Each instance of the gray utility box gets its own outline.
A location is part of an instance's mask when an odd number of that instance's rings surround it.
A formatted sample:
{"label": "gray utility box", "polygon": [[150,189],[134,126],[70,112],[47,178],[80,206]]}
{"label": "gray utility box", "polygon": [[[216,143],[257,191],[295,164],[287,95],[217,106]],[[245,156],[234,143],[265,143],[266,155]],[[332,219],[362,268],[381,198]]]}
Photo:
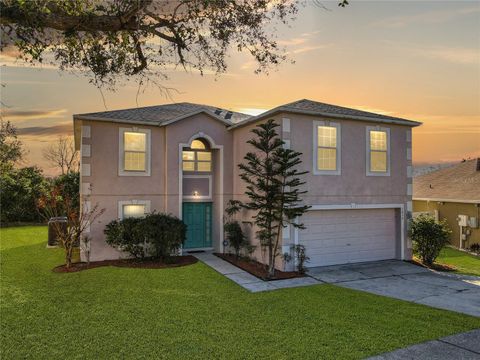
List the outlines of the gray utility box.
{"label": "gray utility box", "polygon": [[58,230],[61,231],[66,232],[67,230],[67,218],[65,217],[54,217],[49,219],[48,226],[48,246],[54,246],[61,245],[58,236]]}

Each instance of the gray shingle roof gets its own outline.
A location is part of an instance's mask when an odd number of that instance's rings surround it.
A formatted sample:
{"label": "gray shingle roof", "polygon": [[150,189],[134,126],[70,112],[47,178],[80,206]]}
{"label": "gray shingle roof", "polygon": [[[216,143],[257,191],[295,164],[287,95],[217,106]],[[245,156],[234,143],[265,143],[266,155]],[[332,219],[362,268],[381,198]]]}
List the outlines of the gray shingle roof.
{"label": "gray shingle roof", "polygon": [[368,121],[373,122],[395,123],[410,126],[419,126],[421,123],[396,117],[373,113],[304,99],[283,105],[267,111],[257,116],[252,116],[211,106],[184,102],[162,105],[109,111],[79,114],[74,115],[75,119],[95,120],[139,124],[156,125],[161,126],[177,120],[179,120],[203,111],[210,114],[216,118],[233,127],[241,126],[245,124],[266,118],[280,112],[287,112],[327,117],[336,118]]}
{"label": "gray shingle roof", "polygon": [[234,124],[249,118],[251,115],[231,111],[211,106],[184,102],[182,103],[177,103],[162,105],[134,108],[81,114],[75,114],[73,118],[105,121],[120,122],[136,124],[143,124],[160,125],[203,111],[209,113],[222,120],[227,124]]}
{"label": "gray shingle roof", "polygon": [[422,123],[414,121],[396,117],[373,113],[355,109],[314,101],[306,99],[302,99],[297,101],[276,107],[257,116],[253,117],[234,125],[234,127],[242,126],[249,123],[268,117],[280,112],[287,112],[334,118],[369,121],[372,122],[393,123],[410,126],[418,126]]}
{"label": "gray shingle roof", "polygon": [[413,199],[430,199],[439,201],[444,200],[462,200],[465,202],[476,202],[480,203],[480,159],[472,159],[453,166],[415,177],[413,180]]}
{"label": "gray shingle roof", "polygon": [[334,105],[329,104],[310,100],[306,99],[302,99],[282,106],[284,108],[292,110],[308,111],[326,113],[334,115],[340,115],[349,116],[353,118],[360,117],[366,117],[375,119],[386,120],[396,120],[411,121],[404,119],[370,112]]}

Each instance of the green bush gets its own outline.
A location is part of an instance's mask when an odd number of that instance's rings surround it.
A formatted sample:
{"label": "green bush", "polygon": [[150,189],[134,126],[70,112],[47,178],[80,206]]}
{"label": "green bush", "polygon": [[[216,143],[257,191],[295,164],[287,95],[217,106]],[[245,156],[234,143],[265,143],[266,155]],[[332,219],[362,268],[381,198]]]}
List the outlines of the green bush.
{"label": "green bush", "polygon": [[43,218],[37,207],[36,200],[48,192],[50,185],[43,175],[42,170],[36,167],[26,167],[19,169],[6,169],[0,173],[0,221],[2,224],[20,222],[42,222]]}
{"label": "green bush", "polygon": [[169,215],[163,214],[152,213],[143,218],[126,218],[122,220],[115,220],[106,225],[104,232],[106,235],[106,242],[110,245],[122,251],[128,252],[131,256],[142,259],[147,257],[158,258],[166,260],[174,253],[178,252],[186,237],[186,226],[182,221],[175,217]]}
{"label": "green bush", "polygon": [[68,173],[61,175],[54,179],[53,185],[60,188],[62,197],[68,197],[72,203],[71,205],[74,210],[75,208],[78,214],[80,211],[80,196],[79,192],[80,184],[80,176],[79,172],[68,172]]}
{"label": "green bush", "polygon": [[160,258],[166,260],[174,253],[177,253],[186,239],[186,234],[187,226],[179,219],[170,215],[153,213],[146,216],[141,223],[141,227],[146,239],[146,241],[149,246],[149,251],[154,258]]}
{"label": "green bush", "polygon": [[246,236],[244,234],[238,221],[231,221],[224,224],[224,229],[226,233],[226,237],[231,248],[233,248],[235,252],[236,257],[239,258],[241,249],[247,246],[248,244]]}
{"label": "green bush", "polygon": [[106,225],[104,232],[106,235],[106,242],[111,246],[123,251],[127,252],[132,256],[136,258],[143,258],[146,256],[145,249],[145,238],[141,224],[144,219],[140,218],[126,218],[122,220],[115,220]]}
{"label": "green bush", "polygon": [[449,237],[451,233],[446,221],[436,222],[434,218],[428,215],[421,215],[411,221],[410,234],[413,244],[413,249],[415,253],[425,265],[430,266],[432,265],[444,246],[449,243]]}

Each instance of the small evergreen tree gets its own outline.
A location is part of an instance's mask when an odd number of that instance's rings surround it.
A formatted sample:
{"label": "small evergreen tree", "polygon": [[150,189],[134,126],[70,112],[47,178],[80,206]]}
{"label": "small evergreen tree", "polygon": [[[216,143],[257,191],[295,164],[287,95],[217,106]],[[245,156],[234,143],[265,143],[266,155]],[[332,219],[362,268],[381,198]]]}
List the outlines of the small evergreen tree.
{"label": "small evergreen tree", "polygon": [[249,198],[249,202],[240,204],[244,208],[255,211],[254,221],[259,229],[256,234],[261,246],[267,250],[268,256],[268,277],[274,277],[276,259],[279,254],[279,247],[282,230],[288,225],[298,228],[304,228],[303,224],[294,222],[295,218],[302,216],[309,206],[302,205],[300,196],[306,192],[298,189],[305,183],[298,177],[307,173],[306,171],[298,171],[297,166],[301,164],[300,153],[292,150],[283,148],[284,143],[279,137],[275,129],[278,125],[271,119],[265,123],[259,125],[251,131],[257,136],[247,142],[255,148],[256,152],[249,152],[244,156],[245,163],[239,164],[241,179],[247,183],[246,194]]}

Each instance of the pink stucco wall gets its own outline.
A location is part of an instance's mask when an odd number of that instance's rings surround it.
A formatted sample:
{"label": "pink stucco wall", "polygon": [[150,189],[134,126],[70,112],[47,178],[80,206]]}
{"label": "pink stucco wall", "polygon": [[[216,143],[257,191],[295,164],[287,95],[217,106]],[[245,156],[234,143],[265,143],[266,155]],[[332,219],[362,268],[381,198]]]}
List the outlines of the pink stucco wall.
{"label": "pink stucco wall", "polygon": [[[104,229],[106,224],[118,217],[118,202],[125,200],[147,200],[151,202],[150,211],[165,212],[181,217],[181,197],[179,193],[179,179],[181,175],[179,168],[179,144],[188,144],[191,138],[202,133],[205,137],[213,140],[213,184],[212,189],[213,215],[213,237],[216,250],[220,250],[220,239],[223,229],[221,222],[224,205],[231,197],[232,187],[231,172],[232,174],[232,133],[228,131],[224,124],[206,115],[200,114],[185,120],[162,127],[155,126],[135,125],[138,129],[151,129],[151,176],[118,176],[119,152],[119,128],[132,128],[133,125],[94,121],[81,121],[81,125],[90,127],[90,138],[82,137],[82,144],[90,146],[91,156],[82,158],[82,164],[90,164],[90,177],[83,172],[81,178],[81,184],[90,185],[91,193],[88,199],[92,205],[98,204],[105,212],[90,228],[91,245],[91,261],[115,258],[123,255],[105,243]],[[223,152],[223,164],[219,161]],[[223,168],[224,177],[220,176]]]}
{"label": "pink stucco wall", "polygon": [[[411,183],[411,178],[407,178],[407,166],[412,163],[407,158],[407,132],[411,131],[411,127],[398,125],[372,123],[361,121],[330,119],[307,115],[289,114],[284,113],[272,117],[279,126],[276,131],[285,139],[290,139],[290,148],[303,154],[301,169],[310,172],[303,177],[306,182],[303,188],[309,192],[302,196],[306,205],[349,205],[353,203],[358,204],[405,204],[411,200],[411,196],[407,195],[407,184]],[[326,120],[341,124],[341,175],[317,175],[313,174],[314,122]],[[377,125],[390,129],[390,176],[366,176],[366,127]],[[251,130],[262,121],[234,129],[234,164],[242,163],[245,153],[254,149],[245,142],[252,137]],[[241,200],[247,200],[245,196],[245,185],[239,177],[240,171],[236,166],[233,173],[234,185],[234,198]],[[290,119],[290,132],[284,133],[281,126],[283,117]],[[284,245],[292,244],[294,237],[292,229],[289,238]],[[411,252],[406,243],[404,257],[410,258]],[[260,259],[263,255],[258,251],[254,254]],[[403,230],[406,234],[406,220]],[[280,268],[284,264],[279,260]],[[256,242],[253,236],[251,241]],[[253,228],[252,233],[257,229]]]}
{"label": "pink stucco wall", "polygon": [[[82,144],[90,145],[91,153],[90,157],[82,157],[82,164],[90,164],[91,176],[82,175],[81,183],[91,185],[90,201],[107,211],[90,227],[91,245],[91,260],[115,258],[122,255],[105,243],[103,231],[106,224],[118,216],[118,202],[124,200],[149,200],[151,204],[150,210],[169,213],[181,217],[181,204],[183,199],[180,193],[179,180],[183,176],[179,166],[179,144],[187,144],[195,137],[202,137],[211,140],[213,155],[212,193],[213,211],[213,242],[215,250],[220,251],[223,237],[222,215],[227,203],[232,198],[245,200],[245,184],[240,180],[238,166],[247,152],[253,149],[245,142],[252,137],[251,130],[256,124],[251,124],[229,130],[223,123],[205,114],[199,114],[163,127],[134,125],[140,129],[151,129],[151,176],[118,176],[119,129],[132,127],[132,125],[107,122],[76,120],[76,125],[90,126],[91,138],[82,138]],[[391,176],[366,176],[366,127],[378,124],[359,121],[331,120],[341,124],[341,175],[315,175],[311,173],[305,176],[307,194],[303,196],[307,205],[378,204],[405,204],[411,200],[411,196],[407,195],[407,185],[412,181],[407,175],[407,167],[412,161],[407,159],[407,133],[411,129],[405,126],[385,124],[380,125],[390,129],[390,156]],[[303,169],[313,172],[313,120],[326,120],[308,115],[279,114],[273,117],[281,125],[283,117],[290,118],[290,132],[283,133],[283,137],[290,140],[292,149],[303,153]],[[243,212],[238,219],[244,222],[250,221],[253,214]],[[252,242],[256,242],[254,234],[256,229],[245,223]],[[255,254],[258,260],[262,260],[262,254],[259,248]],[[288,241],[284,245],[292,244],[293,230]],[[410,250],[406,245],[406,258]],[[279,261],[280,269],[284,265]],[[277,130],[282,133],[280,126]]]}

